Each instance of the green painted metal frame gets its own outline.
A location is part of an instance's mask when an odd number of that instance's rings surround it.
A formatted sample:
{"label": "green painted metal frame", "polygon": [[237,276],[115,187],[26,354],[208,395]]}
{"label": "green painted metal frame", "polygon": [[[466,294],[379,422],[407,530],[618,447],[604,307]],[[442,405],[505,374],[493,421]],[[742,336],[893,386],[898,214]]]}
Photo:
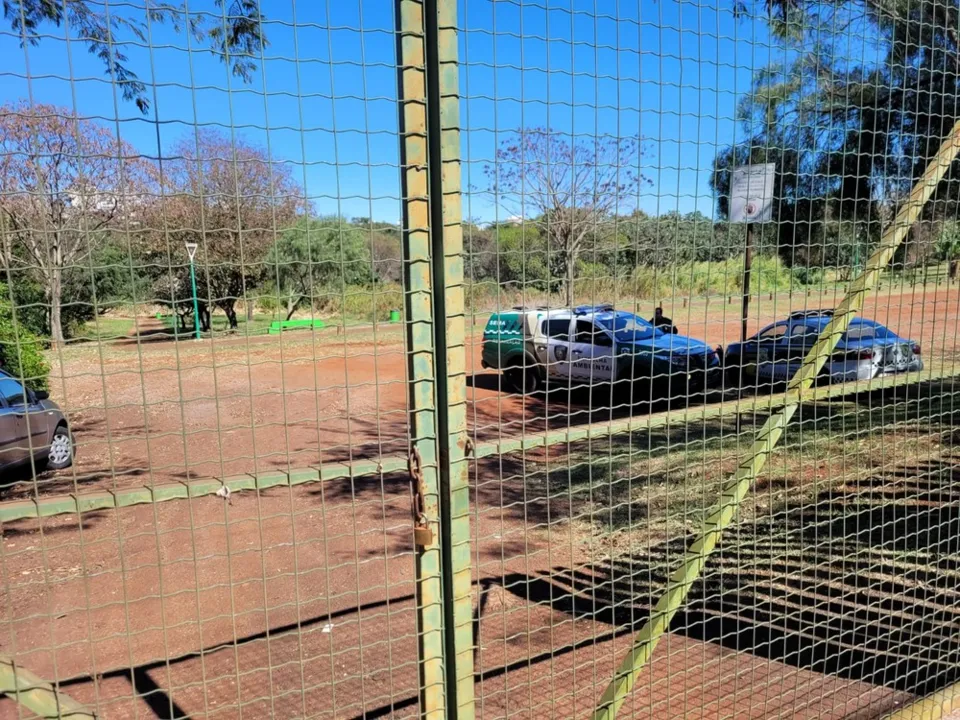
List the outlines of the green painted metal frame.
{"label": "green painted metal frame", "polygon": [[48,719],[56,718],[67,720],[95,720],[96,716],[85,707],[57,689],[50,683],[40,678],[31,672],[17,665],[14,660],[8,657],[0,657],[0,691],[22,706],[41,718]]}
{"label": "green painted metal frame", "polygon": [[[245,474],[222,478],[207,478],[111,491],[95,491],[0,502],[0,523],[121,508],[153,503],[213,496],[225,485],[232,493],[320,482],[330,482],[371,475],[387,474],[405,471],[409,465],[406,457],[384,457],[378,461],[362,460],[349,463],[327,463],[322,466],[292,469],[289,473],[278,471],[255,475]],[[472,457],[481,458],[563,444],[620,433],[645,430],[683,422],[699,422],[750,413],[773,411],[790,401],[793,396],[782,393],[715,404],[630,417],[587,425],[569,427],[543,433],[535,433],[476,444]],[[914,373],[881,376],[872,381],[815,387],[799,395],[803,400],[818,401],[955,376],[955,368],[946,364]]]}
{"label": "green painted metal frame", "polygon": [[651,612],[650,617],[635,637],[630,650],[623,659],[599,701],[593,716],[595,720],[614,720],[642,671],[685,600],[690,589],[699,578],[709,557],[718,543],[724,530],[730,525],[740,504],[749,492],[799,406],[805,391],[809,390],[855,315],[861,310],[865,297],[877,286],[881,272],[888,264],[960,151],[960,120],[943,142],[939,150],[884,234],[877,249],[869,259],[863,273],[852,284],[788,385],[788,401],[775,413],[770,416],[759,431],[748,455],[741,461],[735,474],[723,487],[717,504],[706,517],[696,538],[689,546],[680,565],[670,576],[666,589]]}
{"label": "green painted metal frame", "polygon": [[393,457],[375,461],[358,461],[351,463],[329,463],[322,466],[294,469],[289,472],[280,471],[257,474],[243,474],[222,478],[211,477],[185,481],[127,488],[121,490],[78,493],[0,502],[0,523],[24,519],[49,517],[66,514],[76,514],[169,501],[213,496],[224,486],[232,492],[259,490],[319,482],[325,482],[368,475],[393,473],[407,469],[407,459]]}
{"label": "green painted metal frame", "polygon": [[403,217],[403,241],[411,458],[416,457],[424,496],[423,508],[432,533],[431,542],[418,550],[416,562],[418,602],[421,717],[473,717],[473,657],[468,468],[466,456],[466,371],[460,190],[458,64],[455,0],[400,0],[397,7],[398,69]]}
{"label": "green painted metal frame", "polygon": [[432,260],[434,296],[435,363],[437,368],[438,446],[440,459],[441,515],[441,536],[445,612],[448,713],[453,718],[474,718],[474,684],[473,593],[472,582],[466,376],[467,332],[465,301],[461,193],[459,68],[456,0],[425,0],[427,65],[429,170],[432,232]]}
{"label": "green painted metal frame", "polygon": [[419,654],[420,715],[429,720],[446,717],[446,683],[444,662],[443,609],[439,515],[439,485],[435,401],[435,371],[433,351],[433,323],[430,221],[429,206],[424,4],[416,0],[400,0],[397,5],[399,115],[402,203],[404,291],[409,421],[411,455],[416,454],[421,469],[424,500],[423,510],[432,531],[432,541],[417,553],[416,564]]}

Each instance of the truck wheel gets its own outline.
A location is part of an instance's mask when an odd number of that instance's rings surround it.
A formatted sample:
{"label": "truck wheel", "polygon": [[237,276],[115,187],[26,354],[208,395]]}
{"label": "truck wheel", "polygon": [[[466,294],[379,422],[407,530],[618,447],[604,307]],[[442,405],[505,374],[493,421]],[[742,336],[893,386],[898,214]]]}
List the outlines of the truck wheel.
{"label": "truck wheel", "polygon": [[532,394],[540,390],[542,382],[539,370],[535,367],[513,366],[504,371],[504,376],[508,386],[515,392],[521,394]]}

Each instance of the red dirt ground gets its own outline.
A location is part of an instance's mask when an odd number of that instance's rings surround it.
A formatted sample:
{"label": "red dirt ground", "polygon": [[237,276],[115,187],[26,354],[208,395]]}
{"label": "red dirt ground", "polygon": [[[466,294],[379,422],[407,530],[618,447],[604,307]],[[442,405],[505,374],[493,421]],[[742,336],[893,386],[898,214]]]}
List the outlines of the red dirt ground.
{"label": "red dirt ground", "polygon": [[[43,678],[60,680],[69,695],[97,709],[99,718],[417,717],[416,626],[407,478],[388,474],[235,496],[228,502],[215,497],[6,524],[0,546],[3,595],[0,651]],[[398,334],[372,348],[368,338],[346,334],[328,343],[279,340],[136,344],[64,353],[52,394],[71,414],[80,451],[76,470],[19,483],[6,497],[158,482],[402,453],[406,445],[404,357]],[[603,576],[586,541],[560,516],[545,516],[524,485],[525,466],[506,468],[495,458],[475,465],[473,479],[475,607],[481,606],[476,654],[478,715],[484,718],[587,717],[630,641],[629,622],[580,611],[555,594],[568,576],[582,583],[588,597],[603,593]],[[690,632],[666,636],[625,708],[624,717],[651,718],[875,718],[911,696],[839,674],[823,674],[698,639]],[[871,299],[866,314],[923,343],[928,357],[955,357],[960,299],[957,289]],[[498,392],[494,374],[480,371],[477,335],[467,354],[474,377],[469,414],[472,431],[482,439],[542,425],[545,411],[552,426],[585,421],[587,412],[534,402]],[[738,307],[719,303],[709,308],[666,308],[683,332],[719,345],[739,336]],[[785,311],[761,300],[753,309],[755,326]],[[18,717],[14,703],[1,700],[0,719]],[[640,621],[647,605],[643,593],[635,611]]]}
{"label": "red dirt ground", "polygon": [[[399,329],[390,329],[374,347],[368,334],[318,335],[313,342],[272,336],[254,341],[243,338],[209,341],[124,343],[101,351],[93,347],[64,353],[52,382],[52,394],[69,412],[78,448],[77,465],[69,472],[25,479],[8,490],[8,497],[92,489],[111,489],[211,476],[224,476],[315,465],[326,462],[405,455],[407,443],[405,360]],[[471,335],[468,350],[468,421],[474,438],[484,440],[608,419],[611,410],[598,405],[589,413],[583,405],[511,395],[501,390],[500,375],[480,368],[480,332]],[[956,349],[960,291],[943,288],[925,293],[885,294],[867,301],[865,314],[922,343],[927,357],[953,357]],[[718,346],[737,340],[740,332],[739,306],[717,300],[710,306],[666,308],[684,333]],[[787,312],[787,301],[778,296],[771,301],[761,297],[751,309],[754,329]],[[793,299],[793,308],[818,306],[805,296]]]}
{"label": "red dirt ground", "polygon": [[[0,650],[44,678],[59,678],[72,698],[96,707],[100,718],[161,717],[341,717],[416,717],[416,642],[408,501],[403,477],[357,479],[353,486],[285,489],[234,497],[231,505],[215,497],[87,515],[81,529],[74,515],[5,528],[2,552],[5,585],[4,630]],[[551,578],[565,567],[591,571],[565,532],[529,525],[522,506],[496,507],[495,490],[478,497],[479,519],[474,518],[476,577],[486,584],[477,655],[478,712],[481,717],[586,717],[627,646],[630,634],[602,619],[574,618],[557,597],[555,606],[526,601],[527,591],[507,592],[502,587],[517,577]],[[661,644],[652,667],[643,674],[625,717],[670,718],[872,718],[908,697],[882,687],[820,674],[673,634]],[[16,717],[13,705],[0,701],[0,718]]]}

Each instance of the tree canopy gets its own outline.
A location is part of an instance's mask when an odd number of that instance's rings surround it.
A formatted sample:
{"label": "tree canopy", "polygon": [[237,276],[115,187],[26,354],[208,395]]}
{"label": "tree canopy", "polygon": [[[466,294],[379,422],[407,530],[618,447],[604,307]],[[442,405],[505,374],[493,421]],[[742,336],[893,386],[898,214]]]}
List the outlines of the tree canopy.
{"label": "tree canopy", "polygon": [[606,236],[615,215],[634,205],[639,185],[645,180],[638,170],[642,149],[638,138],[602,136],[576,138],[548,128],[533,127],[521,129],[504,137],[496,153],[496,163],[485,167],[487,191],[512,217],[533,224],[548,242],[551,259],[549,270],[555,277],[563,278],[567,304],[572,304],[577,262],[588,238]]}
{"label": "tree canopy", "polygon": [[199,43],[205,43],[211,52],[230,68],[234,75],[248,82],[257,68],[257,60],[267,42],[263,29],[264,18],[260,10],[260,0],[212,0],[212,9],[174,5],[163,2],[149,3],[142,19],[109,4],[87,0],[3,0],[3,16],[14,35],[20,38],[21,44],[38,45],[43,35],[42,25],[65,26],[80,41],[86,44],[90,52],[103,62],[106,76],[118,86],[125,100],[134,102],[145,115],[150,107],[148,86],[131,66],[118,38],[127,32],[140,43],[149,43],[149,23],[164,23],[179,31],[186,31]]}
{"label": "tree canopy", "polygon": [[287,305],[287,320],[305,301],[314,302],[318,295],[338,295],[346,291],[347,287],[368,284],[371,279],[371,266],[370,247],[367,234],[357,225],[335,216],[318,218],[302,218],[296,224],[282,232],[270,250],[266,261],[268,280],[275,285],[279,297]]}
{"label": "tree canopy", "polygon": [[0,214],[5,232],[0,250],[0,264],[16,279],[38,282],[42,286],[49,309],[48,328],[53,343],[64,340],[61,314],[63,293],[71,271],[84,266],[113,230],[129,229],[152,181],[152,167],[134,149],[98,123],[78,117],[67,108],[22,102],[0,106]]}
{"label": "tree canopy", "polygon": [[[713,176],[720,215],[726,215],[731,168],[741,164],[776,162],[775,215],[780,234],[780,248],[787,259],[815,264],[830,262],[831,222],[851,223],[851,232],[870,241],[916,181],[958,117],[960,69],[957,1],[851,0],[824,4],[815,0],[774,0],[767,6],[770,30],[786,45],[785,62],[775,63],[754,73],[752,91],[743,99],[737,112],[745,140],[718,153]],[[925,212],[927,220],[955,216],[960,195],[956,162]],[[870,50],[851,57],[848,38],[855,35]]]}
{"label": "tree canopy", "polygon": [[[302,189],[294,179],[289,163],[272,161],[265,149],[210,129],[192,133],[174,147],[159,179],[161,198],[148,207],[151,236],[150,248],[159,265],[168,267],[184,287],[189,281],[184,243],[192,242],[198,245],[195,258],[198,293],[204,305],[220,307],[229,319],[231,327],[238,326],[234,306],[238,299],[248,299],[250,290],[258,286],[266,271],[265,258],[281,232],[293,224],[306,208]],[[183,293],[179,289],[172,300]]]}

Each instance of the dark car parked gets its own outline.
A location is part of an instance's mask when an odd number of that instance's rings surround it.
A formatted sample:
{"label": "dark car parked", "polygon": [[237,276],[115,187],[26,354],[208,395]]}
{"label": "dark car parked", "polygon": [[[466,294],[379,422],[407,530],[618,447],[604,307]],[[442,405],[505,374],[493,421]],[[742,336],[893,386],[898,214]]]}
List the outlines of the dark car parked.
{"label": "dark car parked", "polygon": [[[728,387],[735,387],[743,376],[744,382],[774,383],[788,381],[799,369],[805,356],[833,315],[831,310],[793,312],[786,320],[771,324],[743,343],[735,343],[728,346],[724,358]],[[830,382],[865,381],[882,374],[918,371],[924,368],[919,344],[910,339],[902,337],[874,320],[859,317],[852,320],[821,372],[821,376]]]}
{"label": "dark car parked", "polygon": [[0,471],[29,463],[32,459],[37,466],[52,469],[61,469],[71,466],[74,455],[74,449],[68,422],[57,404],[50,400],[46,391],[32,391],[5,372],[0,371]]}

